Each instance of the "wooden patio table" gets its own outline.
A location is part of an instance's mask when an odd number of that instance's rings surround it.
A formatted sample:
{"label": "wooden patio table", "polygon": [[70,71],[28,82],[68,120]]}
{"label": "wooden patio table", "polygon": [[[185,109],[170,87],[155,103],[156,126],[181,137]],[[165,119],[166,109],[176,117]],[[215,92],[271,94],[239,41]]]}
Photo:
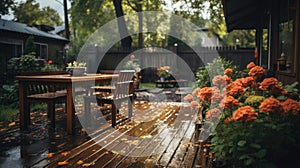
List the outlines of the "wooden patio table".
{"label": "wooden patio table", "polygon": [[117,74],[89,74],[82,76],[71,76],[67,74],[65,75],[46,75],[24,76],[17,76],[16,78],[19,82],[19,95],[20,125],[20,129],[23,130],[27,129],[30,122],[30,114],[29,107],[27,107],[26,99],[28,95],[28,85],[31,83],[46,84],[50,84],[62,86],[66,88],[67,94],[66,98],[67,122],[67,130],[68,134],[74,133],[74,122],[75,110],[73,102],[73,97],[76,86],[83,86],[88,88],[96,83],[101,83],[110,81],[118,76]]}

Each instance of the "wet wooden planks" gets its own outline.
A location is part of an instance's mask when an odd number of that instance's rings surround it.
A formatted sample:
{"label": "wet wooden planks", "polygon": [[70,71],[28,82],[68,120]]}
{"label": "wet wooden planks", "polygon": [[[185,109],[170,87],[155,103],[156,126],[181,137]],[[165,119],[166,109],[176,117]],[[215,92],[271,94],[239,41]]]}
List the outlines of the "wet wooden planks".
{"label": "wet wooden planks", "polygon": [[82,144],[60,153],[55,153],[53,157],[46,158],[47,162],[45,165],[45,161],[39,163],[38,166],[41,167],[41,163],[44,163],[43,167],[56,167],[60,164],[64,164],[65,167],[121,167],[119,168],[128,167],[197,167],[203,164],[203,159],[198,157],[202,157],[203,151],[195,137],[195,129],[193,112],[187,107],[180,105],[169,104],[164,106],[164,109],[161,109],[162,105],[155,109],[147,107],[142,110],[136,110],[135,113],[142,113],[137,115],[141,115],[159,110],[161,111],[158,116],[152,117],[150,121],[142,121],[128,120],[124,122],[115,129],[108,126],[108,128]]}

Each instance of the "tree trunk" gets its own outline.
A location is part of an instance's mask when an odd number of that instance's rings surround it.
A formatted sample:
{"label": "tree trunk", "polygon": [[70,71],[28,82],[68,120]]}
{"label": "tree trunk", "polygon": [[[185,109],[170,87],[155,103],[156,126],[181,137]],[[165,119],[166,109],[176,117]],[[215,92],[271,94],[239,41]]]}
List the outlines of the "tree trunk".
{"label": "tree trunk", "polygon": [[124,48],[131,48],[132,43],[132,39],[128,32],[128,31],[124,17],[121,17],[125,15],[124,14],[122,7],[122,0],[113,0],[113,3],[115,8],[116,16],[118,19],[118,27],[121,39],[122,37],[126,37],[122,39],[121,40],[121,46]]}
{"label": "tree trunk", "polygon": [[64,7],[64,11],[65,25],[65,37],[68,39],[70,39],[69,23],[68,18],[68,13],[67,4],[67,0],[64,0],[63,3]]}
{"label": "tree trunk", "polygon": [[139,23],[139,27],[138,42],[138,47],[141,48],[142,48],[144,44],[142,43],[144,42],[143,39],[143,18],[142,11],[142,7],[141,0],[137,5],[137,10],[139,11],[136,11],[140,13],[138,13]]}

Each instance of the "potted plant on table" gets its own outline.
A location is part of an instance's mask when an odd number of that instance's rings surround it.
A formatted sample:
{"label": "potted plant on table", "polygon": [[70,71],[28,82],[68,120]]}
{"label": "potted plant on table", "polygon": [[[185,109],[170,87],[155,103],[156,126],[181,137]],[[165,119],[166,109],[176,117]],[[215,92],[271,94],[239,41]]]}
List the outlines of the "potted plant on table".
{"label": "potted plant on table", "polygon": [[86,64],[87,63],[74,61],[67,64],[69,65],[66,68],[66,72],[67,72],[72,76],[83,76],[85,74],[86,70]]}
{"label": "potted plant on table", "polygon": [[170,66],[163,66],[158,68],[157,69],[157,74],[159,77],[161,82],[165,81],[166,78],[170,77]]}

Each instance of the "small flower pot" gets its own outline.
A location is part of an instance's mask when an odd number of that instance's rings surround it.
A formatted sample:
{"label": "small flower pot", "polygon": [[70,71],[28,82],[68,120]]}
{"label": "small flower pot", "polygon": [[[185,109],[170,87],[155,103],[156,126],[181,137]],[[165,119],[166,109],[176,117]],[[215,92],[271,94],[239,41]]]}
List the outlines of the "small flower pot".
{"label": "small flower pot", "polygon": [[66,72],[67,72],[72,76],[84,76],[86,71],[86,68],[84,67],[68,67],[66,68]]}

